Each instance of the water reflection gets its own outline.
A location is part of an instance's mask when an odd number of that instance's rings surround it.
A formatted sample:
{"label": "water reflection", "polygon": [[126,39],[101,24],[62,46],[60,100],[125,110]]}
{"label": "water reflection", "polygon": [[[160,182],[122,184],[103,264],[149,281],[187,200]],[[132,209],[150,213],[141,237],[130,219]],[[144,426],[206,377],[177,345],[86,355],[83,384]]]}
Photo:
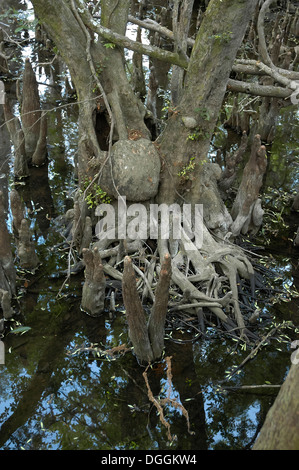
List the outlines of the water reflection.
{"label": "water reflection", "polygon": [[[91,351],[80,351],[76,354],[71,354],[74,350],[97,343],[106,349],[128,342],[124,313],[120,310],[112,321],[107,314],[94,320],[80,311],[81,277],[73,278],[60,301],[56,297],[63,279],[53,280],[49,275],[63,265],[61,252],[49,250],[60,238],[51,229],[53,223],[44,216],[55,207],[58,213],[64,209],[65,199],[61,187],[71,187],[73,174],[67,171],[62,175],[46,168],[38,169],[35,181],[39,181],[40,170],[45,179],[46,201],[42,203],[46,208],[41,222],[39,212],[33,214],[41,234],[43,225],[47,221],[45,242],[42,248],[43,263],[35,281],[27,287],[26,294],[20,300],[20,320],[32,330],[21,336],[7,335],[4,340],[7,353],[5,366],[0,369],[0,394],[3,405],[0,409],[0,448],[5,449],[157,449],[239,449],[250,448],[269,408],[275,399],[277,389],[246,391],[216,391],[217,384],[224,380],[228,366],[241,363],[248,352],[234,351],[231,341],[211,330],[207,332],[207,338],[194,343],[191,336],[178,332],[173,340],[166,340],[166,355],[172,357],[172,397],[177,399],[188,412],[192,434],[188,432],[186,419],[177,407],[166,405],[164,412],[174,438],[171,446],[155,408],[149,399],[141,368],[130,353],[116,360],[94,356]],[[231,382],[229,386],[245,384],[281,383],[285,377],[290,357],[288,347],[279,352],[273,347],[265,350]],[[149,381],[153,395],[162,398],[167,394],[166,362],[162,362],[149,372]],[[39,197],[38,186],[28,184],[20,189],[35,208]],[[281,277],[289,276],[289,267],[282,263]],[[51,161],[51,151],[49,168],[53,168],[59,163]]]}
{"label": "water reflection", "polygon": [[[248,354],[215,328],[207,329],[206,338],[195,341],[193,335],[178,330],[166,342],[165,357],[171,357],[172,387],[171,397],[174,401],[165,405],[164,414],[174,441],[169,441],[167,431],[149,397],[142,369],[131,352],[122,357],[98,356],[90,346],[97,345],[105,350],[128,343],[127,326],[121,306],[112,320],[107,313],[96,319],[88,317],[80,309],[80,298],[83,279],[81,275],[73,276],[63,291],[63,296],[57,297],[64,279],[51,276],[66,268],[66,253],[59,250],[60,235],[56,230],[53,218],[64,213],[70,192],[74,185],[74,160],[76,149],[77,107],[66,99],[65,87],[41,87],[43,103],[48,108],[48,162],[42,168],[30,168],[30,178],[17,187],[31,216],[42,264],[35,276],[22,272],[15,320],[31,328],[25,335],[7,334],[4,339],[6,352],[6,364],[0,368],[0,449],[65,449],[69,450],[154,449],[193,450],[250,448],[277,393],[276,388],[235,390],[239,385],[280,384],[284,379],[290,363],[290,351],[287,343],[277,348],[272,343],[227,383],[232,389],[219,388],[227,378],[227,370],[233,365],[242,363]],[[295,117],[285,111],[272,151],[271,167],[268,177],[278,187],[292,188],[295,181],[293,165],[282,165],[280,157],[282,150],[292,163],[297,154],[290,144],[296,140],[298,128],[289,126]],[[11,148],[7,131],[0,114],[0,186],[8,198]],[[166,361],[162,360],[147,372],[152,394],[163,401],[169,390]],[[51,85],[58,83],[64,72],[59,62],[54,62],[54,69],[45,67],[38,77]],[[293,251],[288,262],[281,260],[280,278],[291,285],[297,274]],[[265,310],[291,320],[291,305],[298,310],[297,304],[266,305]],[[190,422],[189,433],[186,417],[175,402],[184,406]],[[290,134],[287,140],[283,137],[286,128]],[[45,59],[35,54],[36,61]]]}

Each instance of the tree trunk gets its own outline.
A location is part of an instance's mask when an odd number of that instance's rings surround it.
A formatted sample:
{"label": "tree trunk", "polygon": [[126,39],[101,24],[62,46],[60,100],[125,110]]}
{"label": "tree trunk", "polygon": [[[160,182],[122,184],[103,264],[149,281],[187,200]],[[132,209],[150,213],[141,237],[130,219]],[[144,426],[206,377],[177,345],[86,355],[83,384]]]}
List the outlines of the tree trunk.
{"label": "tree trunk", "polygon": [[136,283],[136,277],[131,258],[126,256],[124,260],[124,270],[122,284],[124,302],[126,310],[126,316],[129,328],[129,335],[133,345],[135,354],[140,361],[145,363],[160,359],[162,355],[164,347],[165,325],[165,321],[168,307],[169,291],[171,276],[171,260],[170,255],[166,254],[162,263],[160,273],[159,280],[156,287],[154,302],[148,321],[138,294]]}
{"label": "tree trunk", "polygon": [[[165,130],[160,140],[160,151],[164,164],[159,195],[159,202],[170,203],[178,199],[178,192],[185,200],[204,204],[204,214],[207,225],[211,228],[220,227],[227,231],[231,219],[220,197],[217,187],[217,181],[220,175],[219,170],[214,164],[208,163],[207,158],[211,140],[216,124],[225,93],[232,66],[257,2],[255,1],[232,0],[224,3],[219,0],[213,0],[209,4],[195,42],[187,70],[182,98],[177,107],[173,109]],[[186,181],[182,181],[180,172],[187,167],[193,157],[195,166]]]}
{"label": "tree trunk", "polygon": [[233,235],[237,236],[241,233],[247,234],[249,231],[255,234],[259,228],[262,222],[263,212],[261,208],[259,197],[259,192],[262,185],[263,179],[267,166],[266,150],[265,146],[261,145],[261,140],[260,135],[256,135],[253,140],[250,158],[244,169],[241,183],[235,200],[232,209],[231,214],[234,221],[231,228]]}
{"label": "tree trunk", "polygon": [[83,286],[81,308],[88,314],[95,317],[100,315],[104,311],[105,294],[106,282],[101,257],[96,247],[92,250],[85,248],[83,250],[83,256],[85,267],[85,281]]}
{"label": "tree trunk", "polygon": [[[203,250],[194,245],[186,231],[179,240],[158,239],[156,249],[160,259],[155,270],[167,256],[169,265],[157,291],[162,304],[153,308],[153,316],[161,321],[161,328],[150,322],[150,334],[142,310],[142,305],[137,294],[133,269],[127,258],[124,264],[123,296],[127,311],[130,334],[136,354],[141,361],[151,361],[159,355],[162,348],[167,286],[171,280],[183,294],[189,292],[189,302],[197,308],[206,308],[230,329],[239,330],[242,337],[248,333],[239,307],[237,277],[252,279],[253,268],[242,251],[233,245],[216,241],[209,229],[215,229],[216,235],[226,235],[233,221],[220,196],[218,186],[221,170],[219,166],[208,162],[208,153],[234,61],[258,0],[210,0],[194,44],[190,59],[180,49],[181,44],[176,44],[177,53],[133,42],[124,36],[128,16],[129,0],[118,2],[107,0],[101,1],[101,22],[92,18],[83,0],[57,1],[51,0],[32,0],[37,16],[53,39],[69,69],[77,92],[79,109],[79,178],[82,183],[86,177],[100,176],[97,182],[114,199],[119,195],[126,197],[128,202],[151,201],[166,204],[187,202],[193,204],[204,204]],[[142,102],[135,95],[126,75],[123,50],[125,46],[184,69],[184,74],[179,74],[179,94],[178,105],[170,110],[165,130],[154,146],[144,121],[145,111]],[[81,246],[83,227],[75,223],[73,233],[76,248]],[[114,259],[102,265],[105,273],[122,276],[113,265]],[[225,296],[221,290],[223,276],[231,287]],[[99,249],[102,260],[112,241],[108,240],[106,246]],[[186,44],[186,29],[182,27],[181,34],[177,38]],[[181,267],[185,264],[195,274],[188,277]],[[216,282],[219,266],[222,271],[221,281]],[[136,192],[145,189],[148,184],[150,190],[146,194]],[[98,131],[110,141],[99,139]],[[87,220],[80,211],[81,224]],[[184,5],[189,7],[193,2],[185,0]],[[157,351],[152,347],[156,339]],[[233,312],[234,320],[229,317]]]}
{"label": "tree trunk", "polygon": [[9,101],[7,99],[3,107],[6,124],[9,131],[10,137],[13,143],[14,147],[14,174],[16,178],[21,178],[29,176],[29,171],[27,163],[27,159],[25,147],[25,137],[19,119],[13,115]]}
{"label": "tree trunk", "polygon": [[123,293],[123,298],[126,311],[126,316],[129,329],[129,336],[133,344],[135,353],[138,359],[142,362],[152,362],[154,358],[149,338],[146,317],[137,291],[136,282],[136,278],[131,259],[127,255],[124,260],[124,272],[122,285]]}
{"label": "tree trunk", "polygon": [[159,279],[156,290],[154,303],[150,317],[148,326],[149,336],[152,347],[154,358],[160,358],[164,349],[165,325],[169,296],[169,290],[171,278],[171,259],[169,255],[166,255],[163,261],[161,268]]}
{"label": "tree trunk", "polygon": [[17,247],[20,266],[25,269],[32,270],[36,269],[40,262],[35,250],[35,243],[32,237],[30,226],[30,221],[27,219],[23,219],[20,226],[19,233],[19,237],[17,241]]}
{"label": "tree trunk", "polygon": [[267,414],[265,422],[257,439],[253,447],[253,450],[299,450],[299,397],[298,393],[299,385],[299,369],[298,360],[293,363],[286,379],[273,405]]}
{"label": "tree trunk", "polygon": [[[79,180],[83,180],[89,169],[93,176],[101,167],[106,160],[108,145],[100,149],[99,140],[99,135],[104,129],[98,129],[98,136],[96,132],[96,122],[102,118],[103,126],[112,126],[111,117],[102,93],[98,87],[100,82],[107,97],[114,121],[113,141],[129,139],[129,133],[133,131],[138,132],[141,137],[150,138],[149,132],[144,122],[145,110],[140,100],[135,96],[126,76],[123,50],[103,41],[96,41],[92,34],[90,45],[87,37],[90,33],[76,15],[76,7],[72,8],[73,2],[49,0],[34,0],[33,3],[36,14],[57,46],[63,59],[69,68],[77,94],[79,106],[79,159],[78,172]],[[102,14],[101,20],[104,26],[109,25],[114,31],[124,34],[127,23],[129,0],[121,1],[115,8],[115,2],[107,0],[101,2]],[[93,160],[93,169],[89,167]]]}
{"label": "tree trunk", "polygon": [[40,135],[40,122],[41,116],[40,101],[37,81],[29,59],[25,59],[25,67],[23,77],[23,91],[22,96],[21,117],[22,127],[25,139],[25,149],[28,160],[32,158],[38,143]]}

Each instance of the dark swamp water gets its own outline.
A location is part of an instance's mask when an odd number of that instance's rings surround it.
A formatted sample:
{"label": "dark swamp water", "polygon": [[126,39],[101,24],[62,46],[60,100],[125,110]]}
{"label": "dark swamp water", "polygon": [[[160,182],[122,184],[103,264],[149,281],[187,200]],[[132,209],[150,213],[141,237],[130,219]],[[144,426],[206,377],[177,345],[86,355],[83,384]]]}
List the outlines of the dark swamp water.
{"label": "dark swamp water", "polygon": [[[265,344],[254,358],[232,373],[249,356],[250,348],[236,342],[215,327],[208,328],[203,339],[194,328],[178,323],[175,330],[167,329],[165,358],[171,357],[172,381],[168,381],[166,358],[148,371],[148,378],[153,395],[161,400],[170,397],[163,410],[165,419],[170,427],[171,439],[148,395],[142,368],[131,353],[112,355],[104,352],[128,342],[125,314],[121,303],[112,317],[108,311],[96,320],[81,312],[80,303],[83,274],[75,275],[64,285],[65,277],[58,274],[67,268],[67,251],[62,249],[60,231],[55,219],[70,207],[70,197],[75,184],[74,173],[77,139],[77,106],[64,97],[59,88],[41,86],[42,100],[49,110],[49,152],[47,165],[41,168],[32,168],[30,178],[17,187],[26,203],[41,265],[35,274],[18,271],[18,299],[15,306],[15,318],[6,323],[5,346],[5,365],[0,366],[0,450],[214,450],[219,449],[242,450],[251,448],[268,411],[274,400],[291,364],[291,341],[298,339],[299,316],[297,296],[291,300],[289,292],[299,287],[298,254],[292,243],[299,221],[299,215],[290,211],[292,195],[298,186],[298,115],[292,110],[286,110],[281,114],[276,137],[268,155],[270,160],[263,198],[267,211],[263,228],[256,241],[258,255],[268,256],[261,259],[266,271],[271,268],[273,282],[280,294],[267,298],[258,298],[257,305],[261,310],[258,326],[261,337],[282,323],[274,339]],[[8,195],[14,183],[10,170],[11,147],[0,109],[1,155],[0,187]],[[39,81],[51,84],[50,67],[39,76]],[[34,63],[40,60],[36,51],[28,50]],[[178,402],[187,410],[190,426],[180,408]],[[19,327],[28,328],[18,333],[8,332]],[[63,71],[51,70],[54,77]],[[286,325],[289,320],[294,326]]]}

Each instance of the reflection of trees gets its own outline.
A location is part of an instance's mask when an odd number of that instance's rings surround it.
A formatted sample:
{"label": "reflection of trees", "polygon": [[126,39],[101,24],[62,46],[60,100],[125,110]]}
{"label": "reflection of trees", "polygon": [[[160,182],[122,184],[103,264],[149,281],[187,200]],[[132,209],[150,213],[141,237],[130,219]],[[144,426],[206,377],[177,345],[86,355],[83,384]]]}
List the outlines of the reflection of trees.
{"label": "reflection of trees", "polygon": [[[149,401],[142,373],[144,369],[138,365],[131,353],[115,360],[108,357],[96,357],[90,352],[80,351],[72,356],[66,357],[66,347],[80,350],[80,345],[100,343],[102,349],[107,349],[119,343],[118,333],[123,330],[123,318],[118,318],[107,328],[105,316],[95,319],[85,316],[74,307],[68,308],[66,304],[59,305],[63,311],[57,316],[58,309],[53,302],[51,317],[48,324],[45,317],[38,320],[43,324],[47,323],[43,338],[31,340],[30,336],[27,344],[15,352],[14,367],[8,366],[15,376],[14,397],[20,396],[18,404],[13,405],[11,416],[5,421],[5,413],[0,419],[4,423],[0,431],[0,445],[5,447],[9,442],[15,448],[22,446],[31,438],[28,448],[38,449],[56,447],[63,449],[155,449],[168,449],[169,442],[156,410]],[[190,342],[178,344],[167,341],[166,352],[171,358],[173,392],[188,411],[193,436],[188,433],[185,417],[173,408],[165,406],[165,416],[171,427],[171,434],[179,436],[170,449],[177,450],[202,450],[210,447],[222,449],[242,449],[250,444],[258,429],[275,397],[276,392],[267,394],[242,392],[217,393],[208,384],[216,385],[223,379],[225,371],[218,346],[211,343],[201,355],[200,349],[194,356],[195,346]],[[277,352],[266,359],[261,353],[252,362],[247,364],[241,382],[262,384],[266,380],[278,384],[278,374],[283,381],[285,369],[285,359],[281,359],[281,365],[274,370],[270,368],[270,361],[278,363],[279,357]],[[148,372],[151,389],[155,397],[163,396],[162,389],[166,387],[166,366],[163,361]],[[35,331],[41,331],[35,313],[32,318]],[[20,357],[15,354],[21,351],[22,358],[27,357],[21,367]],[[31,377],[26,379],[21,375],[24,368]],[[241,380],[237,377],[231,385],[238,385]],[[31,325],[30,314],[26,323]]]}
{"label": "reflection of trees", "polygon": [[[44,392],[50,383],[52,374],[55,373],[56,379],[62,380],[63,378],[57,368],[57,364],[63,354],[63,352],[67,345],[73,338],[75,329],[78,327],[78,318],[80,322],[80,317],[77,316],[77,321],[70,322],[70,315],[62,315],[57,317],[53,316],[49,319],[50,323],[46,329],[48,338],[43,341],[38,341],[34,338],[29,339],[26,347],[22,346],[21,355],[14,354],[14,361],[17,361],[16,369],[12,369],[15,383],[14,389],[16,404],[13,409],[13,412],[8,419],[1,417],[2,425],[0,429],[0,446],[4,446],[7,441],[11,438],[13,434],[33,418],[36,410]],[[32,375],[26,386],[22,383],[22,356],[27,358],[25,362],[25,368],[28,368],[28,373]],[[9,349],[9,339],[6,343],[7,349]],[[32,362],[27,357],[32,354]],[[19,385],[23,391],[17,390]],[[31,373],[32,367],[37,368]],[[42,342],[41,353],[39,348]],[[61,339],[57,342],[57,336]],[[8,362],[8,370],[11,370]],[[21,438],[16,437],[17,441]],[[18,445],[22,444],[21,440]]]}
{"label": "reflection of trees", "polygon": [[20,194],[30,212],[35,211],[34,215],[40,231],[45,240],[47,237],[47,232],[50,226],[50,220],[55,215],[55,211],[53,201],[51,190],[49,183],[48,170],[48,165],[46,164],[43,166],[30,168],[30,175],[25,185],[18,188]]}
{"label": "reflection of trees", "polygon": [[[258,385],[267,382],[278,385],[283,382],[285,375],[286,356],[269,345],[267,352],[260,351],[254,359],[246,364],[241,374],[230,381],[225,381],[223,388],[217,389],[220,382],[225,379],[225,361],[212,369],[211,386],[205,387],[204,398],[209,434],[213,439],[212,448],[216,450],[233,449],[243,449],[250,448],[264,420],[268,410],[273,403],[278,392],[277,388],[264,390],[258,388],[254,390],[237,388],[241,385]],[[242,354],[238,354],[232,363],[239,364],[247,356],[248,352]],[[214,353],[212,347],[210,353],[205,358],[206,363],[212,365]],[[206,365],[197,362],[197,369],[206,369]],[[224,390],[227,385],[228,391]],[[272,367],[275,362],[275,368]]]}
{"label": "reflection of trees", "polygon": [[[69,298],[59,312],[53,304],[49,289],[48,298],[53,310],[50,318],[41,317],[36,305],[37,299],[26,297],[27,306],[24,310],[24,317],[33,328],[32,332],[46,336],[36,338],[29,335],[28,344],[22,345],[26,338],[7,338],[7,344],[18,346],[8,364],[10,376],[1,378],[1,396],[5,397],[5,385],[9,388],[10,379],[14,380],[13,391],[15,403],[11,407],[11,414],[7,419],[6,412],[2,414],[4,422],[0,431],[0,443],[6,446],[10,437],[12,446],[19,448],[33,435],[32,448],[41,448],[52,442],[59,441],[59,448],[74,449],[155,448],[166,449],[168,444],[165,430],[155,409],[149,401],[142,374],[143,370],[130,355],[116,361],[96,359],[90,354],[82,353],[70,358],[65,358],[65,348],[79,336],[81,341],[96,343],[101,339],[106,346],[105,316],[96,320],[87,318],[72,308],[68,309]],[[195,360],[191,343],[181,345],[167,343],[167,355],[172,356],[173,386],[176,394],[188,411],[193,435],[188,434],[185,418],[176,410],[168,407],[166,411],[172,434],[177,434],[179,440],[173,445],[172,449],[207,449],[210,441],[220,439],[213,448],[243,448],[245,443],[250,446],[248,439],[256,433],[256,422],[263,423],[266,412],[274,399],[274,394],[263,396],[257,393],[231,392],[227,395],[217,394],[207,386],[212,368],[212,382],[216,383],[224,374],[223,351],[216,350],[218,365],[210,352],[205,360],[207,364]],[[72,107],[58,108],[49,114],[49,126],[50,160],[56,174],[54,183],[49,182],[48,167],[32,168],[30,178],[20,190],[29,209],[41,209],[34,216],[45,239],[54,211],[54,202],[61,205],[62,197],[54,198],[53,186],[60,189],[66,187],[66,179],[72,171],[65,157],[65,150],[70,148],[70,131],[73,120],[68,114]],[[271,165],[275,172],[267,174],[270,182],[273,178],[273,187],[289,178],[293,167],[286,165],[281,155],[282,142],[296,142],[297,127],[292,124],[292,114],[284,113],[272,148]],[[272,361],[278,362],[278,358],[269,356],[269,361],[254,361],[252,367],[246,366],[245,378],[248,383],[262,383],[266,380],[276,383],[284,377],[285,361],[280,370],[271,368]],[[6,127],[1,127],[2,117],[0,117],[0,156],[1,174],[9,171],[7,158],[11,151]],[[165,381],[165,370],[160,373],[158,369],[148,374],[153,395],[158,396]],[[46,76],[56,84],[62,71],[60,62],[54,61],[53,68],[44,69]],[[62,99],[57,88],[51,88],[44,94],[48,105]],[[108,332],[117,342],[118,334],[111,324]],[[20,3],[11,0],[0,5],[14,5],[20,9]],[[0,190],[4,184],[7,193],[7,178],[0,178]],[[166,64],[163,69],[156,67],[156,73],[165,74]],[[68,120],[67,127],[63,127],[65,115]],[[38,53],[38,60],[47,60]],[[157,66],[158,60],[152,59],[153,63]],[[22,377],[25,369],[28,377]]]}
{"label": "reflection of trees", "polygon": [[[79,354],[69,359],[65,359],[65,348],[72,341],[77,341],[73,333],[82,327],[82,316],[78,315],[70,327],[70,314],[66,314],[64,320],[60,320],[47,329],[47,337],[53,338],[45,344],[36,369],[12,414],[3,424],[0,433],[0,442],[3,447],[10,437],[14,447],[21,447],[32,436],[32,444],[28,444],[29,448],[43,448],[44,443],[41,434],[41,422],[44,430],[44,434],[49,446],[49,439],[59,439],[61,449],[104,449],[127,448],[148,449],[155,448],[157,441],[160,449],[167,449],[168,443],[165,431],[154,408],[148,400],[146,387],[142,375],[143,368],[138,366],[134,357],[129,355],[115,361],[101,359],[97,361],[89,354]],[[188,434],[185,418],[173,410],[168,410],[167,418],[171,425],[171,432],[180,436],[179,441],[174,443],[173,448],[184,449],[206,449],[205,424],[201,394],[194,400],[188,408],[192,430],[196,433],[192,436]],[[197,382],[192,362],[186,362],[183,371],[180,361],[174,358],[172,363],[174,375],[173,386],[179,393],[182,402],[198,391]],[[87,318],[84,331],[88,343],[100,338],[105,345],[105,325],[103,316],[100,325],[95,328],[95,320]],[[155,372],[149,375],[152,392],[157,397],[163,384],[163,375]],[[15,392],[20,387],[24,387],[19,377]],[[179,349],[175,346],[171,352],[180,354]],[[28,371],[33,367],[27,360],[26,367]],[[192,382],[191,386],[185,379],[186,373]],[[193,349],[188,346],[190,354]]]}

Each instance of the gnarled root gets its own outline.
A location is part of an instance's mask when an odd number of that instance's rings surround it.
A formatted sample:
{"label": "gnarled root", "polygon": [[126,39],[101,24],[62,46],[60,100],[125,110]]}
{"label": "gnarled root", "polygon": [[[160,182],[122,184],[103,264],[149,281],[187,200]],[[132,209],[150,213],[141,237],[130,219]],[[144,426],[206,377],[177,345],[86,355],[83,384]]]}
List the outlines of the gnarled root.
{"label": "gnarled root", "polygon": [[[93,244],[93,249],[83,249],[83,258],[86,267],[82,301],[82,309],[93,315],[99,315],[104,311],[105,289],[104,277],[94,282],[95,257],[98,271],[121,283],[129,330],[129,335],[134,347],[134,352],[141,363],[149,363],[160,358],[164,348],[165,327],[170,319],[177,318],[178,322],[184,313],[198,320],[200,327],[199,333],[204,331],[205,324],[216,323],[231,335],[247,340],[257,337],[250,331],[251,325],[247,320],[255,310],[254,305],[241,309],[239,297],[251,297],[254,302],[254,270],[250,261],[241,248],[224,239],[219,240],[215,238],[204,224],[202,226],[203,234],[201,246],[191,240],[190,235],[182,228],[180,238],[175,240],[168,239],[148,240],[117,240],[113,238],[103,237]],[[99,300],[98,305],[91,307],[95,299]],[[150,315],[145,313],[151,305]],[[116,312],[113,304],[111,311]],[[242,291],[242,282],[246,292]]]}
{"label": "gnarled root", "polygon": [[[251,334],[247,331],[242,313],[240,309],[237,278],[241,277],[253,283],[254,271],[250,262],[241,249],[224,241],[217,243],[205,227],[202,249],[198,250],[185,232],[180,240],[177,255],[172,258],[172,282],[183,294],[188,292],[188,297],[185,305],[189,312],[193,302],[194,314],[197,308],[206,308],[224,324],[227,329],[233,329],[235,333],[239,331],[241,338]],[[159,251],[161,258],[169,252],[168,241],[159,241]],[[232,311],[234,315],[234,321],[229,316]],[[182,303],[179,310],[183,309]],[[182,271],[185,266],[185,273]]]}
{"label": "gnarled root", "polygon": [[137,290],[135,272],[130,258],[126,257],[124,261],[124,270],[122,286],[123,288],[123,297],[126,310],[126,315],[129,328],[129,335],[134,347],[134,351],[138,359],[142,362],[151,362],[161,357],[164,347],[165,321],[168,307],[169,289],[171,274],[171,259],[168,253],[166,254],[163,261],[156,289],[154,301],[151,313],[147,324],[146,316]]}
{"label": "gnarled root", "polygon": [[103,312],[104,308],[105,296],[106,280],[104,274],[101,257],[96,246],[93,250],[87,249],[83,249],[83,258],[85,266],[85,281],[83,286],[81,307],[83,311],[92,316],[99,316]]}

